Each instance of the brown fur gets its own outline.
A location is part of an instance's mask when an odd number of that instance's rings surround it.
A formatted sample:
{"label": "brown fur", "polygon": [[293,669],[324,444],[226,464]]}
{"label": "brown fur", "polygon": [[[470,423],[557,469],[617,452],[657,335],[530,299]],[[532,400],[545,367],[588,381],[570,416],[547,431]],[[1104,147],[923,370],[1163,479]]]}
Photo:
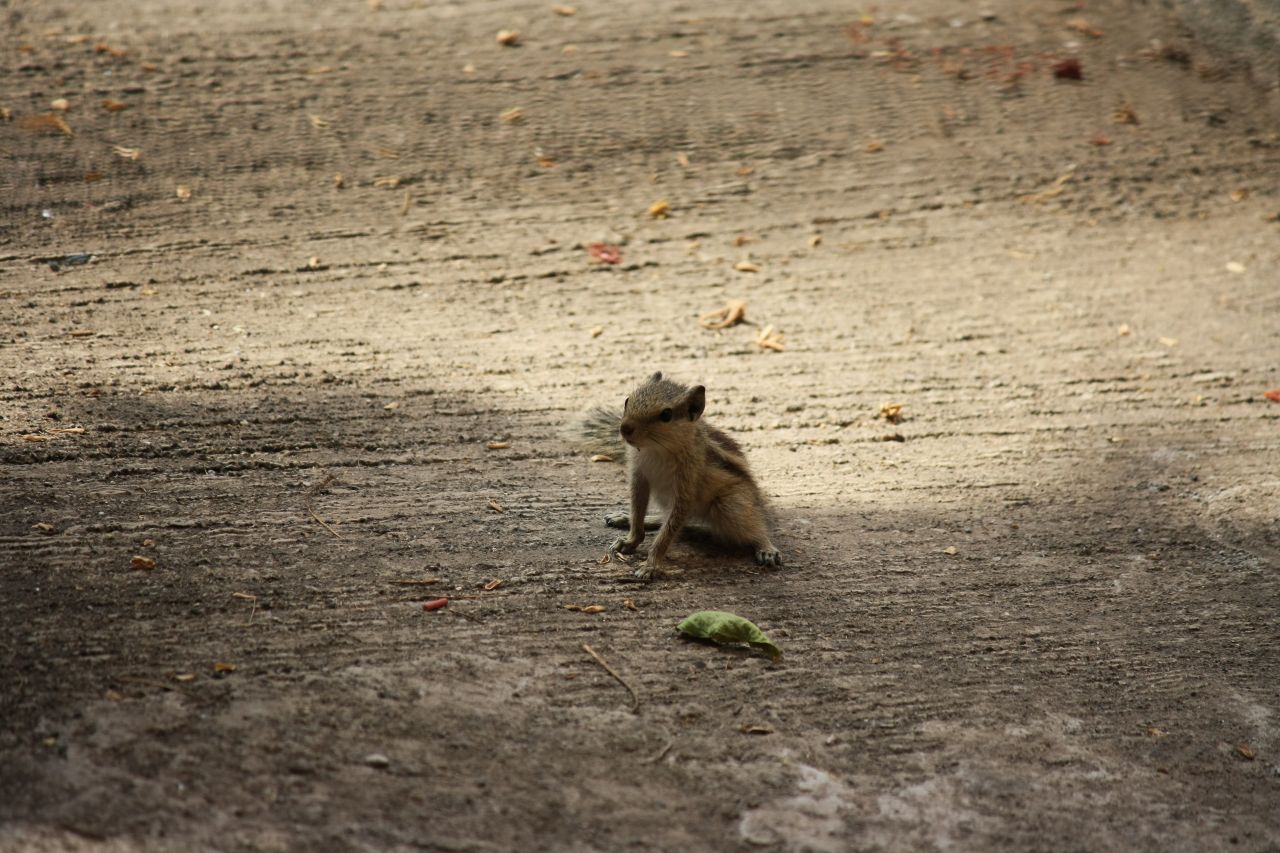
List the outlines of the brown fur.
{"label": "brown fur", "polygon": [[665,510],[665,517],[645,564],[635,574],[646,579],[665,564],[667,551],[687,522],[701,522],[718,538],[730,544],[751,546],[759,563],[778,566],[782,562],[770,539],[764,499],[738,443],[725,433],[706,424],[701,417],[705,404],[704,386],[687,387],[656,373],[643,383],[626,400],[618,430],[626,442],[631,497],[628,535],[614,543],[615,551],[632,554],[645,538],[645,514],[651,498]]}

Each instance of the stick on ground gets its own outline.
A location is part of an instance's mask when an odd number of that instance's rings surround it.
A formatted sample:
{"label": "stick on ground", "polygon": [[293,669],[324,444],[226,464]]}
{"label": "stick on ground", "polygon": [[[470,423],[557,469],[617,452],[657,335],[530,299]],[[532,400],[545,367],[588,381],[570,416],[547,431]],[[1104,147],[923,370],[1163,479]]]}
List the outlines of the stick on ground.
{"label": "stick on ground", "polygon": [[587,652],[616,680],[629,692],[632,702],[632,707],[631,709],[633,713],[638,711],[639,703],[638,696],[632,687],[588,644],[583,644],[582,648]]}

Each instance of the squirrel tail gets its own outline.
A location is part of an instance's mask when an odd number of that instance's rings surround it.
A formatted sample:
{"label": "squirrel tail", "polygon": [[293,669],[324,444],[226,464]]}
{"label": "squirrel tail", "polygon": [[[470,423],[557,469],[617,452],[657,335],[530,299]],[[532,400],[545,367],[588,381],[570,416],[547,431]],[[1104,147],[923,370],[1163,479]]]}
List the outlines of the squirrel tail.
{"label": "squirrel tail", "polygon": [[625,446],[619,433],[619,427],[622,419],[621,413],[616,410],[601,406],[596,406],[583,413],[574,425],[574,444],[581,451],[593,454],[603,454],[611,457],[616,461],[621,461],[625,454]]}

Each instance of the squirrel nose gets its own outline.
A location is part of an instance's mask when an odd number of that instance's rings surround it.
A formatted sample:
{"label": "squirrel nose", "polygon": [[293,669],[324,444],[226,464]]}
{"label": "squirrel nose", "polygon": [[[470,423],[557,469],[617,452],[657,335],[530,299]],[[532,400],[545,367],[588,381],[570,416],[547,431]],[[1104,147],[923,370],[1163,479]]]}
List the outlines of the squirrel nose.
{"label": "squirrel nose", "polygon": [[634,425],[625,422],[620,425],[620,434],[625,437],[632,435],[634,431]]}

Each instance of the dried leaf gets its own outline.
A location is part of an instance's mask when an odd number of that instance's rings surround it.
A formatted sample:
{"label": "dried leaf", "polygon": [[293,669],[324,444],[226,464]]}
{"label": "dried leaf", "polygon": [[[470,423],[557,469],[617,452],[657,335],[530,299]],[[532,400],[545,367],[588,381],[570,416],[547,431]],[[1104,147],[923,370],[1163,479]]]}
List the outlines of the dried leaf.
{"label": "dried leaf", "polygon": [[869,153],[877,153],[883,151],[884,147],[884,143],[878,140],[874,140],[867,143],[864,149]]}
{"label": "dried leaf", "polygon": [[647,212],[650,217],[657,219],[663,219],[667,218],[670,212],[670,208],[669,203],[665,200],[658,200],[649,206]]}
{"label": "dried leaf", "polygon": [[1246,743],[1239,743],[1236,748],[1236,752],[1243,758],[1250,761],[1254,760],[1256,757],[1256,752],[1251,746]]}
{"label": "dried leaf", "polygon": [[1089,138],[1089,143],[1099,147],[1108,146],[1112,144],[1112,139],[1104,134],[1098,133]]}
{"label": "dried leaf", "polygon": [[602,263],[611,265],[620,263],[622,258],[619,247],[611,244],[599,243],[591,243],[586,246],[588,253]]}
{"label": "dried leaf", "polygon": [[587,614],[596,614],[607,611],[607,607],[600,605],[591,605],[580,608],[580,612]]}
{"label": "dried leaf", "polygon": [[676,162],[683,168],[689,168],[690,164],[690,160],[687,154],[683,152],[678,152],[676,155]]}
{"label": "dried leaf", "polygon": [[384,410],[393,411],[398,410],[401,406],[401,401],[391,401],[386,404],[382,407]]}
{"label": "dried leaf", "polygon": [[489,441],[486,446],[488,450],[499,450],[511,448],[511,443],[508,441]]}
{"label": "dried leaf", "polygon": [[1226,270],[1232,273],[1239,274],[1246,271],[1246,267],[1242,264],[1232,260],[1225,265]]}
{"label": "dried leaf", "polygon": [[810,248],[814,248],[821,244],[823,240],[823,236],[820,234],[814,234],[809,237],[807,242]]}
{"label": "dried leaf", "polygon": [[1158,341],[1163,345],[1170,348],[1176,347],[1179,342],[1177,338],[1163,336],[1158,338]]}
{"label": "dried leaf", "polygon": [[677,630],[683,635],[722,644],[745,643],[764,652],[775,660],[781,657],[781,652],[755,624],[744,618],[732,613],[723,611],[701,611],[691,615],[678,624]]}
{"label": "dried leaf", "polygon": [[1112,118],[1115,123],[1119,124],[1136,125],[1140,123],[1135,111],[1131,104],[1124,103],[1113,112]]}
{"label": "dried leaf", "polygon": [[1083,80],[1083,70],[1081,61],[1076,58],[1066,58],[1056,63],[1052,66],[1053,76],[1058,79]]}
{"label": "dried leaf", "polygon": [[1066,22],[1066,28],[1082,33],[1092,38],[1101,38],[1103,35],[1103,31],[1092,25],[1084,17],[1075,17]]}
{"label": "dried leaf", "polygon": [[636,611],[637,607],[634,601],[628,597],[623,600],[623,606],[629,610]]}
{"label": "dried leaf", "polygon": [[606,454],[596,454],[591,456],[590,461],[595,462],[612,462],[614,458]]}
{"label": "dried leaf", "polygon": [[943,549],[943,553],[954,556],[958,553],[958,549],[954,546],[948,546],[947,548]]}
{"label": "dried leaf", "polygon": [[712,311],[706,312],[699,316],[698,321],[702,328],[715,330],[728,328],[744,321],[747,304],[744,300],[730,300],[724,307]]}
{"label": "dried leaf", "polygon": [[483,589],[486,591],[491,591],[495,590],[503,584],[503,579],[494,579],[484,584]]}
{"label": "dried leaf", "polygon": [[562,16],[573,16],[577,11],[575,7],[566,5],[552,5],[551,10],[556,14]]}
{"label": "dried leaf", "polygon": [[778,352],[783,352],[785,348],[783,341],[783,333],[775,330],[773,326],[769,325],[762,330],[756,339],[755,344],[762,349],[766,349]]}
{"label": "dried leaf", "polygon": [[24,434],[20,437],[25,441],[30,442],[45,442],[52,441],[54,437],[37,434]]}
{"label": "dried leaf", "polygon": [[884,418],[887,422],[895,424],[899,423],[902,419],[901,415],[903,408],[903,404],[890,402],[882,404],[879,411],[880,417]]}
{"label": "dried leaf", "polygon": [[401,180],[399,176],[383,176],[374,179],[373,184],[374,188],[394,188],[398,187]]}
{"label": "dried leaf", "polygon": [[131,148],[117,145],[112,147],[113,153],[125,159],[136,160],[140,159],[142,155],[141,149],[135,148]]}
{"label": "dried leaf", "polygon": [[330,127],[330,122],[321,116],[314,114],[308,114],[308,118],[313,127],[320,129],[324,129]]}
{"label": "dried leaf", "polygon": [[128,109],[129,105],[127,103],[114,99],[109,98],[103,100],[101,103],[102,108],[111,112],[118,112]]}
{"label": "dried leaf", "polygon": [[602,326],[595,326],[590,329],[589,333],[592,338],[597,338],[601,336],[604,330]]}
{"label": "dried leaf", "polygon": [[196,680],[196,674],[192,673],[179,673],[174,675],[174,680],[184,683],[189,683]]}
{"label": "dried leaf", "polygon": [[186,185],[178,185],[175,189],[176,197],[180,199],[188,199],[192,196],[192,191],[190,187]]}
{"label": "dried leaf", "polygon": [[1237,188],[1230,193],[1230,197],[1233,202],[1239,202],[1243,201],[1249,197],[1250,191],[1246,188]]}
{"label": "dried leaf", "polygon": [[219,674],[235,672],[237,669],[237,665],[229,662],[215,662],[213,666],[213,671]]}
{"label": "dried leaf", "polygon": [[741,272],[756,273],[760,271],[760,267],[755,263],[748,261],[740,261],[734,264],[734,269]]}
{"label": "dried leaf", "polygon": [[46,113],[22,118],[17,123],[19,128],[33,132],[51,134],[62,134],[66,136],[74,136],[73,132],[65,120],[60,116],[53,113]]}
{"label": "dried leaf", "polygon": [[757,735],[766,735],[774,733],[774,729],[766,725],[760,724],[743,724],[739,729],[741,733]]}
{"label": "dried leaf", "polygon": [[70,102],[65,98],[57,98],[50,103],[50,107],[54,110],[62,112],[70,111]]}
{"label": "dried leaf", "polygon": [[156,566],[156,560],[145,556],[136,555],[131,558],[131,565],[134,570],[153,570]]}
{"label": "dried leaf", "polygon": [[496,36],[496,40],[500,45],[507,46],[514,46],[519,43],[521,36],[520,32],[516,30],[500,30]]}
{"label": "dried leaf", "polygon": [[503,123],[514,124],[521,123],[524,118],[524,109],[517,107],[513,107],[500,113],[499,118]]}
{"label": "dried leaf", "polygon": [[495,500],[491,500],[486,504],[489,509],[498,513],[504,513],[506,510]]}
{"label": "dried leaf", "polygon": [[1280,389],[1271,389],[1263,393],[1263,396],[1267,399],[1273,402],[1280,403]]}
{"label": "dried leaf", "polygon": [[1117,334],[1120,336],[1129,336],[1131,333],[1131,327],[1126,323],[1121,323],[1117,328]]}

